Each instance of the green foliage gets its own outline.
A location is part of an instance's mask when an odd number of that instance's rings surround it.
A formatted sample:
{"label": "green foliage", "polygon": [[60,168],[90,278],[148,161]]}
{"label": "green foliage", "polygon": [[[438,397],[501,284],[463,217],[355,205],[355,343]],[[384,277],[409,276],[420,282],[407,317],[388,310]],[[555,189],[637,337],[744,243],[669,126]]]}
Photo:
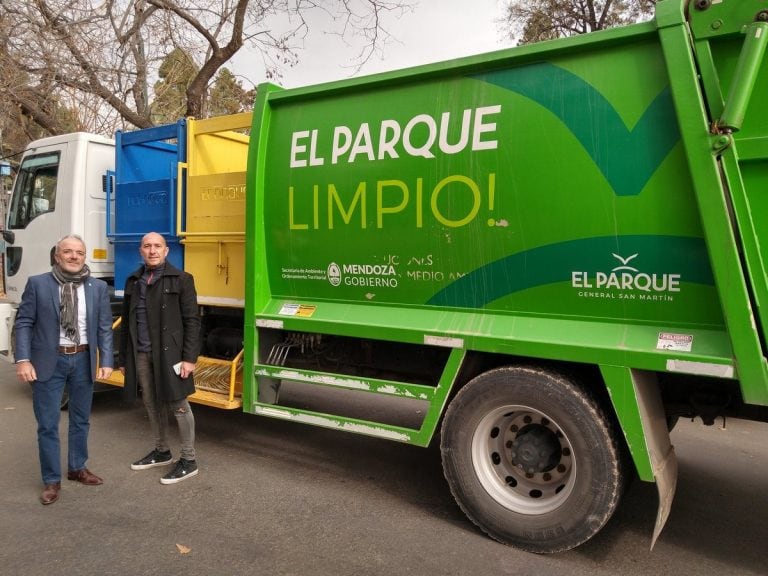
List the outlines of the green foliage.
{"label": "green foliage", "polygon": [[[159,80],[154,84],[155,98],[151,106],[153,124],[158,125],[173,122],[184,116],[187,109],[187,90],[200,69],[185,51],[177,48],[166,57],[159,69]],[[221,68],[204,99],[204,116],[213,116],[228,115],[251,110],[254,98],[254,90],[244,90],[242,84],[228,68]]]}
{"label": "green foliage", "polygon": [[209,92],[208,101],[208,116],[228,115],[252,110],[255,94],[255,90],[245,90],[242,86],[241,81],[227,68],[222,68],[216,76],[214,83]]}
{"label": "green foliage", "polygon": [[151,106],[151,118],[153,123],[157,125],[173,122],[183,117],[187,106],[186,97],[186,91],[196,75],[199,69],[190,55],[180,48],[176,48],[163,60],[158,73],[159,79],[154,85],[155,98]]}

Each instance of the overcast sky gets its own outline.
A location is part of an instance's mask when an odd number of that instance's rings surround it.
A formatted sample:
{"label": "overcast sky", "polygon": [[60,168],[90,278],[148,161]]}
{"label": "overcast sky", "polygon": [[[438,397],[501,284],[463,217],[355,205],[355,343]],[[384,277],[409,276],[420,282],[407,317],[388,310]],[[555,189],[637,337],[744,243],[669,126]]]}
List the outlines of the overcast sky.
{"label": "overcast sky", "polygon": [[[394,38],[384,49],[384,53],[374,55],[359,72],[355,72],[355,60],[360,49],[345,44],[338,36],[322,33],[330,26],[325,22],[311,22],[311,32],[304,41],[304,48],[299,52],[300,62],[296,67],[283,69],[283,77],[277,83],[287,88],[302,86],[392,70],[496,50],[510,46],[510,41],[501,42],[497,21],[502,15],[503,0],[418,0],[414,10],[405,12],[401,18],[388,17],[386,28]],[[257,71],[254,66],[257,59],[243,52],[233,63],[234,70],[247,79],[244,84],[261,82],[263,78],[263,70],[260,66],[253,79],[247,70]]]}

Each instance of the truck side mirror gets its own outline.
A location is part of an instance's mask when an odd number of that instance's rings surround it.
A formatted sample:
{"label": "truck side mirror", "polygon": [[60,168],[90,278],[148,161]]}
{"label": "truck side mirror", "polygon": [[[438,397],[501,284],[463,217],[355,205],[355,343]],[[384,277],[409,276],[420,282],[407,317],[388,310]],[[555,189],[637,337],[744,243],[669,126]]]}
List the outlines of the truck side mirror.
{"label": "truck side mirror", "polygon": [[2,236],[5,242],[12,245],[15,243],[15,235],[13,231],[7,230],[2,230]]}

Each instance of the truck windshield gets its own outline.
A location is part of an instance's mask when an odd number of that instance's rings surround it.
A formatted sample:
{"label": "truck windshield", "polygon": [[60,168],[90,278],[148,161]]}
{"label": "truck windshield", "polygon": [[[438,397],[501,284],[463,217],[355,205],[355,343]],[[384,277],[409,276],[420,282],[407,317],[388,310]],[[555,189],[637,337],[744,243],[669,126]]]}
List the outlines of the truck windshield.
{"label": "truck windshield", "polygon": [[59,152],[27,156],[23,161],[19,170],[12,198],[8,219],[8,229],[24,229],[29,222],[41,214],[53,211],[55,207],[56,189],[59,164]]}

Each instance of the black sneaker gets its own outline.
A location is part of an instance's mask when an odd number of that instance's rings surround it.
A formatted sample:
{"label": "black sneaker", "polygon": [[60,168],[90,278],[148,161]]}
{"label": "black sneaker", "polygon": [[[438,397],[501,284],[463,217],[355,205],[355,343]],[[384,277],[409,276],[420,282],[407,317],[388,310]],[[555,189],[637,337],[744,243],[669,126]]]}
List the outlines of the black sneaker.
{"label": "black sneaker", "polygon": [[143,470],[158,466],[163,466],[172,464],[172,456],[170,451],[160,452],[156,448],[143,458],[131,464],[131,470]]}
{"label": "black sneaker", "polygon": [[160,481],[163,484],[173,484],[194,476],[198,474],[198,468],[195,460],[187,460],[181,457],[176,463],[175,467],[172,472],[169,473],[162,477]]}

